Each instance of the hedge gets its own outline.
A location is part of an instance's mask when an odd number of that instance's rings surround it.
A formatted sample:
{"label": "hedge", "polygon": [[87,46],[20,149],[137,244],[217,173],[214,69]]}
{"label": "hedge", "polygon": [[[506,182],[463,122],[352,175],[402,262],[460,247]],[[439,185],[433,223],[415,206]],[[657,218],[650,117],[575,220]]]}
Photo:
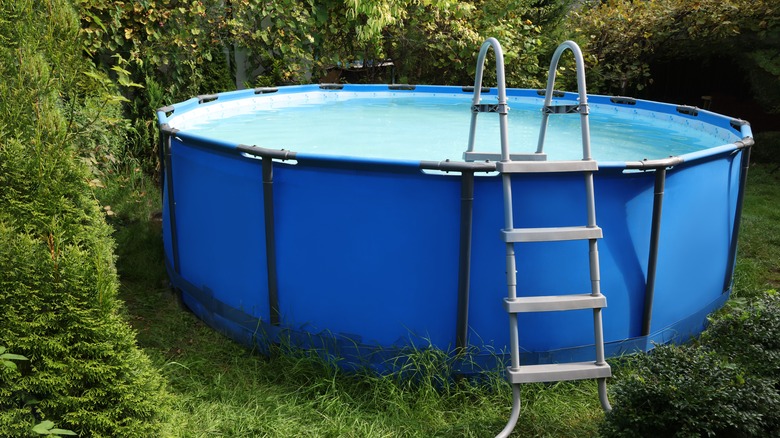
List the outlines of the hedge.
{"label": "hedge", "polygon": [[86,165],[98,150],[121,146],[124,127],[117,104],[106,84],[83,56],[78,30],[79,20],[70,2],[62,0],[39,2],[16,0],[0,3],[0,201],[0,346],[29,360],[17,362],[16,368],[0,366],[0,437],[31,436],[33,426],[47,420],[82,437],[101,436],[145,437],[158,436],[166,414],[167,396],[161,377],[135,343],[135,334],[122,316],[122,307],[117,295],[119,285],[114,263],[114,246],[109,225],[91,190],[100,171]]}

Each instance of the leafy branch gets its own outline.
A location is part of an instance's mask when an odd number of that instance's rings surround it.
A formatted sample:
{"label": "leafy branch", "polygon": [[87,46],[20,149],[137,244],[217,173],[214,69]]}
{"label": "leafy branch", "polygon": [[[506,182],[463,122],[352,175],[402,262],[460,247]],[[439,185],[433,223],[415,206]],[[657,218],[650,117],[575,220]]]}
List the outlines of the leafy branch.
{"label": "leafy branch", "polygon": [[0,346],[0,363],[5,367],[13,370],[17,370],[17,364],[13,361],[25,361],[29,359],[24,356],[7,352],[7,348],[4,346]]}

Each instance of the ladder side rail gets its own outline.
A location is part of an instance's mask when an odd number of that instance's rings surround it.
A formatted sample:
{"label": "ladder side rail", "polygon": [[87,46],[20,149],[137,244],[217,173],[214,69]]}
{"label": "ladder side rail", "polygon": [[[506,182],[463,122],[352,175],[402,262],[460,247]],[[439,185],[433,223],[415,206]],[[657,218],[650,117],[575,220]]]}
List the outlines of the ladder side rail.
{"label": "ladder side rail", "polygon": [[[477,120],[479,109],[485,61],[488,49],[493,48],[496,60],[497,87],[498,93],[498,106],[502,162],[511,161],[508,143],[507,103],[503,52],[497,39],[490,37],[482,44],[478,57],[474,87],[474,95],[472,101],[472,113],[467,152],[474,152]],[[516,265],[513,242],[506,242],[506,264],[507,294],[509,299],[516,299]],[[517,313],[509,313],[510,327],[511,368],[514,372],[520,369],[519,337]],[[511,178],[509,174],[502,174],[505,230],[512,230],[513,226],[512,207]],[[517,423],[520,413],[520,389],[519,384],[512,384],[513,398],[512,412],[507,424],[497,437],[505,438],[510,435]]]}
{"label": "ladder side rail", "polygon": [[513,402],[512,409],[509,420],[502,431],[497,434],[495,438],[508,438],[513,431],[519,419],[520,411],[521,407],[520,392],[520,384],[512,384]]}
{"label": "ladder side rail", "polygon": [[571,50],[575,58],[576,74],[578,87],[579,103],[579,111],[581,118],[582,146],[583,146],[583,160],[588,160],[592,159],[591,155],[589,123],[588,118],[589,110],[586,87],[586,83],[584,59],[580,48],[575,42],[568,40],[562,44]]}
{"label": "ladder side rail", "polygon": [[[568,40],[560,44],[553,55],[548,73],[548,80],[545,92],[544,108],[550,106],[552,102],[555,79],[560,58],[566,49],[571,50],[575,58],[576,71],[578,88],[579,104],[579,111],[582,118],[583,158],[585,161],[591,159],[589,125],[587,121],[588,110],[584,60],[581,50],[574,41]],[[540,133],[537,148],[537,153],[542,153],[545,139],[549,112],[543,111]]]}
{"label": "ladder side rail", "polygon": [[[517,298],[517,275],[514,242],[506,242],[506,272],[507,296],[509,300],[513,300]],[[517,313],[509,313],[510,333],[510,348],[511,366],[513,370],[518,370],[520,366],[519,339]],[[502,182],[504,189],[504,209],[505,229],[510,231],[513,227],[512,199],[511,194],[511,178],[510,174],[502,174]]]}
{"label": "ladder side rail", "polygon": [[[581,119],[581,127],[583,160],[592,160],[591,154],[589,122],[589,109],[587,97],[584,58],[578,45],[574,41],[564,41],[560,47],[569,48],[575,57],[576,72],[579,98],[579,111]],[[593,308],[594,332],[594,341],[596,352],[596,365],[606,365],[604,346],[603,326],[601,308]],[[592,296],[601,296],[600,283],[600,272],[597,239],[589,239],[589,251],[591,274]],[[588,227],[596,227],[594,177],[593,172],[586,172],[584,176],[586,188],[586,200]],[[598,378],[597,383],[600,402],[604,411],[610,411],[611,407],[608,398],[605,378]],[[547,92],[552,94],[552,89]]]}
{"label": "ladder side rail", "polygon": [[[564,44],[560,44],[554,53],[551,62],[548,73],[548,79],[545,91],[545,97],[543,105],[543,108],[547,107],[551,105],[556,74],[557,67],[561,56],[566,47]],[[549,114],[545,110],[542,113],[542,119],[536,153],[542,153],[545,140]]]}
{"label": "ladder side rail", "polygon": [[[508,112],[506,93],[505,75],[504,58],[503,51],[500,44],[496,38],[490,37],[482,45],[479,52],[475,77],[474,94],[472,101],[472,108],[480,104],[481,96],[481,91],[484,73],[484,66],[488,49],[492,48],[495,53],[498,97],[498,107],[502,154],[502,161],[508,161],[509,159],[507,112]],[[472,109],[472,115],[467,152],[473,152],[475,141],[477,117],[478,112]]]}
{"label": "ladder side rail", "polygon": [[[592,160],[591,154],[589,122],[588,118],[589,112],[587,97],[584,61],[580,47],[574,41],[565,41],[556,49],[550,66],[544,104],[545,109],[551,106],[557,67],[561,56],[566,49],[571,50],[575,58],[579,102],[578,109],[581,120],[581,128],[583,160]],[[591,296],[600,296],[600,272],[597,239],[589,239],[589,253],[591,288]],[[594,342],[596,350],[596,365],[606,365],[604,347],[603,324],[601,314],[602,308],[593,308],[594,332]],[[587,217],[587,227],[596,227],[594,175],[592,171],[587,171],[584,175],[585,182]],[[605,378],[597,378],[599,398],[602,406],[605,411],[611,410],[607,394]],[[543,149],[549,115],[549,111],[543,111],[542,121],[537,148],[537,153],[541,153]]]}
{"label": "ladder side rail", "polygon": [[[483,79],[484,69],[484,61],[490,44],[486,41],[482,45],[479,53],[476,67],[474,87],[474,92],[472,100],[472,106],[478,105],[481,100],[481,87]],[[472,111],[468,143],[467,152],[474,152],[477,118],[478,112]]]}
{"label": "ladder side rail", "polygon": [[[479,53],[476,67],[474,87],[474,92],[472,100],[472,106],[480,105],[481,100],[481,91],[484,73],[484,66],[487,53],[492,44],[491,40],[486,40],[482,45]],[[467,151],[473,153],[475,142],[477,119],[478,112],[472,111]]]}
{"label": "ladder side rail", "polygon": [[[481,47],[479,52],[472,105],[480,104],[482,82],[484,71],[484,65],[488,49],[492,47],[495,54],[497,81],[500,129],[502,156],[502,161],[510,161],[511,157],[509,153],[508,140],[506,87],[505,82],[504,55],[500,44],[497,39],[491,37],[486,40]],[[514,244],[510,242],[506,244],[506,274],[508,290],[508,299],[516,299],[516,266],[514,250]],[[513,228],[511,179],[509,174],[503,174],[502,179],[505,229],[509,230]],[[519,344],[516,314],[510,314],[510,345],[513,370],[519,368]],[[472,125],[470,133],[468,150],[473,151],[477,112],[472,110]]]}
{"label": "ladder side rail", "polygon": [[[589,109],[587,97],[584,58],[578,45],[572,41],[563,42],[571,49],[575,57],[579,99],[579,109],[581,120],[581,125],[583,156],[583,160],[592,160],[591,155],[589,121]],[[594,342],[596,350],[596,365],[607,365],[605,358],[602,313],[602,308],[594,308],[593,312],[594,328]],[[600,284],[600,272],[597,239],[589,239],[591,269],[592,295],[597,296],[601,295]],[[596,227],[594,176],[593,172],[585,172],[587,204],[588,227]],[[611,411],[611,406],[607,395],[606,378],[598,378],[597,383],[600,403],[605,411]]]}

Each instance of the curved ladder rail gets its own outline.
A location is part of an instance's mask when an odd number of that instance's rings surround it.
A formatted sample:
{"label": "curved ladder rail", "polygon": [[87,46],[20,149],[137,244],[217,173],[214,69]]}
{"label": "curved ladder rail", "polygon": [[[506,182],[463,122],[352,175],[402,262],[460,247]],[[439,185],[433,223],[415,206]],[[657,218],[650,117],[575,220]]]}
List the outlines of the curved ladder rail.
{"label": "curved ladder rail", "polygon": [[[548,80],[545,92],[541,125],[537,148],[537,153],[542,153],[546,134],[548,118],[550,114],[579,112],[581,119],[581,129],[583,152],[583,159],[587,160],[591,159],[590,143],[590,134],[588,118],[589,110],[587,100],[586,83],[584,67],[584,59],[581,51],[579,47],[575,42],[568,40],[560,44],[553,55],[548,73]],[[575,63],[577,79],[579,104],[575,105],[551,105],[554,92],[554,85],[556,77],[556,73],[560,58],[566,49],[570,49],[575,57]]]}
{"label": "curved ladder rail", "polygon": [[[472,113],[467,151],[463,154],[466,161],[474,161],[491,158],[485,157],[474,151],[477,121],[477,117],[480,112],[493,112],[499,114],[499,125],[502,156],[509,153],[508,138],[507,115],[509,110],[506,97],[505,74],[503,50],[497,39],[490,37],[482,45],[479,52],[475,77],[474,92],[471,109]],[[481,104],[481,94],[485,61],[489,48],[493,49],[496,59],[496,65],[498,100],[496,105]],[[495,154],[487,154],[495,160]]]}
{"label": "curved ladder rail", "polygon": [[[496,38],[488,38],[481,47],[477,63],[468,148],[464,155],[465,161],[495,160],[497,169],[502,175],[505,228],[501,232],[506,245],[506,272],[507,294],[504,305],[509,317],[511,362],[506,374],[512,386],[513,404],[509,420],[497,438],[507,438],[514,429],[519,418],[521,402],[519,385],[524,383],[597,378],[600,402],[605,410],[610,410],[606,389],[606,378],[611,377],[611,370],[604,357],[603,332],[600,310],[606,306],[606,298],[601,294],[597,239],[602,238],[602,230],[596,225],[593,174],[597,166],[590,153],[590,138],[583,58],[579,47],[572,41],[563,42],[555,52],[550,68],[543,110],[542,124],[536,152],[531,154],[513,154],[509,152],[506,93],[503,53]],[[585,177],[587,213],[587,226],[547,228],[514,228],[511,177],[513,173],[532,173],[536,172],[582,172]],[[514,244],[522,242],[541,242],[563,240],[589,240],[591,294],[536,297],[517,297],[517,276]],[[565,363],[560,364],[521,366],[517,313],[575,310],[593,309],[596,362]],[[583,159],[579,161],[547,161],[543,148],[549,114],[580,113],[583,149]],[[552,105],[552,100],[556,69],[561,56],[567,48],[573,52],[576,60],[579,101],[578,105]],[[477,117],[480,112],[499,113],[501,146],[501,154],[474,151]],[[492,47],[495,53],[498,87],[498,105],[480,104],[486,52]]]}
{"label": "curved ladder rail", "polygon": [[[510,108],[507,103],[505,73],[503,52],[500,44],[497,39],[490,37],[482,45],[479,53],[475,77],[474,94],[471,109],[472,113],[468,145],[467,149],[463,155],[464,161],[507,161],[511,160],[532,161],[545,161],[547,156],[543,153],[510,153],[509,148],[507,115]],[[497,113],[499,116],[499,122],[501,146],[501,153],[475,151],[477,117],[480,112]],[[481,104],[481,96],[485,62],[487,53],[491,47],[496,56],[497,90],[498,104]]]}

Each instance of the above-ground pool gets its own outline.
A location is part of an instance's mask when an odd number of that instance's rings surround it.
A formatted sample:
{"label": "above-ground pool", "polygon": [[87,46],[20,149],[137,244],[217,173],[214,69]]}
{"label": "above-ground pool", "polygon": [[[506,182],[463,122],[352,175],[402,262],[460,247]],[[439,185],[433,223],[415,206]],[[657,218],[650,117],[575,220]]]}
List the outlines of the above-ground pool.
{"label": "above-ground pool", "polygon": [[[245,90],[197,98],[161,109],[158,115],[162,133],[164,246],[171,282],[193,313],[234,339],[263,348],[276,341],[319,350],[347,366],[387,367],[386,361],[413,348],[433,346],[449,352],[465,348],[472,353],[466,366],[487,366],[508,356],[508,318],[503,306],[506,288],[501,179],[493,162],[466,162],[462,159],[468,140],[472,88],[435,86],[311,85]],[[731,289],[742,196],[752,137],[748,123],[696,108],[626,98],[589,95],[593,158],[599,163],[595,178],[596,207],[603,238],[600,242],[601,288],[609,303],[602,313],[606,356],[650,349],[654,343],[683,341],[703,330],[707,314],[724,303]],[[589,292],[588,241],[525,243],[517,248],[518,295],[550,295],[565,291]],[[585,223],[585,201],[581,174],[529,174],[513,178],[514,216],[518,227],[555,227]],[[593,358],[592,311],[519,314],[520,347],[524,363],[566,362]],[[535,149],[544,91],[509,89],[509,142],[513,151],[531,152]],[[550,119],[545,150],[550,160],[581,158],[578,116],[554,115]],[[478,149],[499,152],[498,121],[483,117],[477,139]],[[577,94],[556,92],[555,102],[574,102]],[[495,88],[481,93],[486,102],[496,98]]]}

